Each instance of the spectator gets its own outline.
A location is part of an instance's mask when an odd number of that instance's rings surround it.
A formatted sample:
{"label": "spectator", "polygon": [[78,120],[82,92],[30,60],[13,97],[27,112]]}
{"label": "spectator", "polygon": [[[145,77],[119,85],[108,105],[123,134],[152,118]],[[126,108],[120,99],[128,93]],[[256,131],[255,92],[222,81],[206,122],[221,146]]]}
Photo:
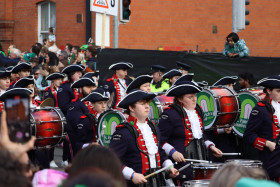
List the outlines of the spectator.
{"label": "spectator", "polygon": [[86,64],[88,68],[89,67],[92,70],[96,70],[97,66],[97,61],[96,57],[97,53],[96,49],[92,46],[89,46],[86,51],[86,56],[87,60]]}
{"label": "spectator", "polygon": [[46,60],[45,59],[49,51],[48,50],[46,47],[42,47],[40,51],[39,58],[39,64],[44,63],[46,63]]}
{"label": "spectator", "polygon": [[34,74],[34,79],[37,80],[41,74],[41,72],[38,66],[34,71],[34,72],[33,76]]}
{"label": "spectator", "polygon": [[69,179],[73,178],[78,173],[87,168],[94,167],[102,170],[108,173],[112,178],[120,183],[120,186],[125,187],[126,185],[124,178],[122,174],[122,165],[119,159],[116,154],[109,149],[105,147],[98,145],[91,145],[79,151],[73,161],[72,166],[69,171]]}
{"label": "spectator", "polygon": [[50,69],[48,65],[46,64],[45,64],[41,66],[40,69],[41,74],[36,81],[36,84],[37,88],[40,92],[44,92],[47,87],[51,85],[51,81],[46,81],[46,77],[50,74]]}
{"label": "spectator", "polygon": [[71,54],[71,50],[72,52],[73,45],[69,43],[67,43],[65,47],[65,50],[67,53],[69,57]]}
{"label": "spectator", "polygon": [[241,89],[248,88],[252,87],[255,83],[255,80],[253,74],[249,73],[250,72],[246,72],[244,73],[240,73],[239,76],[239,81],[240,87]]}
{"label": "spectator", "polygon": [[247,177],[257,179],[267,179],[267,176],[264,170],[259,168],[243,167],[245,166],[238,165],[234,163],[228,163],[217,170],[211,178],[211,181],[209,185],[209,187],[235,187],[236,182],[243,177]]}
{"label": "spectator", "polygon": [[2,47],[1,41],[0,43],[0,54],[1,52],[3,56],[7,56],[6,55]]}
{"label": "spectator", "polygon": [[235,57],[240,57],[249,56],[249,50],[247,46],[246,45],[245,41],[241,39],[239,39],[239,37],[236,33],[232,32],[226,38],[225,49],[223,50],[223,54],[224,56],[228,56],[232,58]]}
{"label": "spectator", "polygon": [[10,53],[13,48],[16,48],[16,45],[15,44],[11,44],[8,48],[8,58],[10,55]]}

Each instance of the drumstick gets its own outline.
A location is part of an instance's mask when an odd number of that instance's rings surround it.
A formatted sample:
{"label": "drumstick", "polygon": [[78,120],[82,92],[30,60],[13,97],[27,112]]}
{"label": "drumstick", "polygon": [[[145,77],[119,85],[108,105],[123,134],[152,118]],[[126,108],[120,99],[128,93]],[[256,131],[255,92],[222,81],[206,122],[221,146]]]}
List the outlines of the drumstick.
{"label": "drumstick", "polygon": [[169,166],[167,166],[154,172],[150,174],[145,176],[144,178],[146,179],[157,174],[162,172],[168,169],[169,169],[175,165],[173,164]]}
{"label": "drumstick", "polygon": [[241,155],[241,153],[222,153],[222,156],[228,156]]}
{"label": "drumstick", "polygon": [[185,161],[194,162],[207,163],[211,163],[212,161],[203,160],[189,159],[185,159]]}
{"label": "drumstick", "polygon": [[177,173],[185,169],[190,166],[190,162],[189,164],[187,164],[184,166],[178,169],[176,172]]}

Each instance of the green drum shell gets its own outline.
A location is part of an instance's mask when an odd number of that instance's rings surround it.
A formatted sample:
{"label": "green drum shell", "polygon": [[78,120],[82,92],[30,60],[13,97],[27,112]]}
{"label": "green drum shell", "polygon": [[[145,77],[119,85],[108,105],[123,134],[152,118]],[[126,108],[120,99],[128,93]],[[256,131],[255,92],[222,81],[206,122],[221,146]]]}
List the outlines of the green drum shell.
{"label": "green drum shell", "polygon": [[217,104],[215,99],[213,95],[214,95],[210,90],[206,89],[205,89],[201,92],[197,93],[197,104],[201,107],[202,107],[204,113],[204,117],[203,122],[204,120],[204,125],[205,129],[208,129],[212,127],[216,120],[217,116]]}
{"label": "green drum shell", "polygon": [[115,127],[121,123],[126,122],[126,118],[125,117],[120,111],[114,110],[108,110],[104,112],[103,112],[98,119],[98,139],[101,144],[108,147],[112,136],[115,131]]}
{"label": "green drum shell", "polygon": [[256,95],[248,91],[243,91],[239,93],[240,105],[241,112],[239,118],[233,127],[233,131],[240,137],[243,137],[244,131],[245,133],[246,126],[248,122],[250,114],[252,110],[257,104],[261,99]]}
{"label": "green drum shell", "polygon": [[163,111],[162,106],[158,99],[156,98],[154,98],[149,104],[150,108],[150,112],[148,117],[149,119],[150,120],[156,124],[154,125],[158,125],[160,116],[162,112]]}

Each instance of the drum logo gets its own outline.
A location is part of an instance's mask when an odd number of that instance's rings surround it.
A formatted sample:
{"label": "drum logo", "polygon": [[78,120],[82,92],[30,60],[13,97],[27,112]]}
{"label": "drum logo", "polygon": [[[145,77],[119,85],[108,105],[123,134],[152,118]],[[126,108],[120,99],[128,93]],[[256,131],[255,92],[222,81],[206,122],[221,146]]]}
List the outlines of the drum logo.
{"label": "drum logo", "polygon": [[252,96],[248,94],[240,94],[239,97],[241,105],[241,110],[240,117],[238,120],[235,124],[233,128],[234,128],[234,130],[238,135],[243,136],[244,132],[245,132],[246,126],[252,110],[254,108],[258,101]]}
{"label": "drum logo", "polygon": [[121,117],[118,114],[114,113],[110,113],[106,115],[105,115],[101,121],[98,128],[99,135],[101,138],[101,143],[106,146],[109,146],[110,141],[112,136],[116,129],[116,126],[120,124],[122,121]]}
{"label": "drum logo", "polygon": [[213,124],[216,118],[217,114],[216,106],[214,102],[214,98],[209,94],[205,92],[201,92],[197,94],[197,103],[202,109],[204,113],[204,123],[205,129],[206,129],[210,128]]}
{"label": "drum logo", "polygon": [[156,103],[153,99],[149,104],[150,109],[149,110],[149,119],[157,125],[158,125],[159,121],[160,112]]}

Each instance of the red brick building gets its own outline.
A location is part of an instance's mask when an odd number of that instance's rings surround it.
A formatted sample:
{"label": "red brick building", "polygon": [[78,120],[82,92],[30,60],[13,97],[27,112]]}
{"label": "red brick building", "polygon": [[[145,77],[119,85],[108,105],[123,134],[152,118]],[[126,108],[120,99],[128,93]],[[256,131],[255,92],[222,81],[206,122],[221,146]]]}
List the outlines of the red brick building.
{"label": "red brick building", "polygon": [[[197,46],[200,52],[221,52],[224,47],[225,38],[232,30],[232,0],[197,0],[193,1],[185,0],[131,0],[131,9],[132,13],[130,22],[119,26],[119,48],[144,49],[157,49],[161,46],[171,50],[196,50]],[[55,0],[51,1],[31,0],[0,0],[0,40],[6,51],[9,44],[13,43],[22,50],[28,50],[32,44],[46,37],[46,29],[50,26],[55,26],[57,42],[58,47],[67,43],[71,43],[75,45],[81,45],[85,43],[86,39],[86,0]],[[250,21],[250,25],[244,30],[238,33],[240,37],[245,40],[250,50],[250,56],[265,56],[280,57],[280,1],[276,0],[255,0],[250,2],[248,8],[251,14],[247,16]],[[91,32],[93,39],[95,35],[95,13],[91,13]],[[111,47],[113,42],[113,20],[111,16]],[[77,15],[82,16],[82,22],[77,22]]]}

